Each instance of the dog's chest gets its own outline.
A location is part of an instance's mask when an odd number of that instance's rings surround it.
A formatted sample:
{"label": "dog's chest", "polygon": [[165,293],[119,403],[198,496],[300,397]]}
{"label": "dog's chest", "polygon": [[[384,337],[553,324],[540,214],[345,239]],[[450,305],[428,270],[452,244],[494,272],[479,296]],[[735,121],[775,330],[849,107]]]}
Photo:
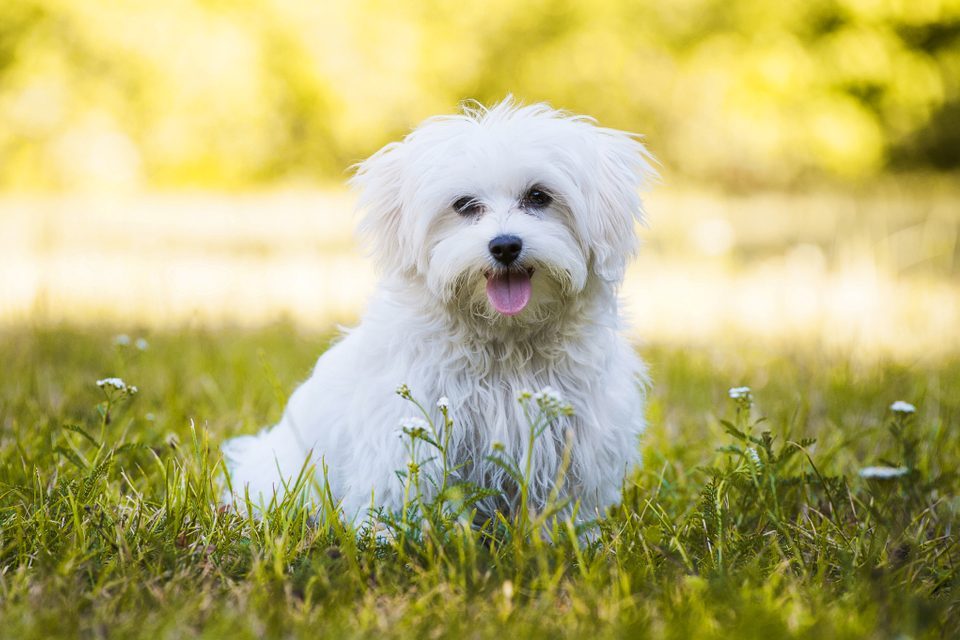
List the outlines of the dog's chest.
{"label": "dog's chest", "polygon": [[[578,416],[561,415],[559,404],[582,405],[579,395],[557,375],[536,375],[530,371],[494,371],[481,379],[454,376],[437,386],[439,394],[450,398],[450,417],[453,422],[451,437],[453,457],[479,471],[490,455],[502,455],[520,461],[533,441],[535,460],[553,465],[559,462],[568,432],[578,431]],[[545,388],[549,388],[554,397],[561,399],[561,403],[554,402],[548,407],[542,406],[537,397]]]}

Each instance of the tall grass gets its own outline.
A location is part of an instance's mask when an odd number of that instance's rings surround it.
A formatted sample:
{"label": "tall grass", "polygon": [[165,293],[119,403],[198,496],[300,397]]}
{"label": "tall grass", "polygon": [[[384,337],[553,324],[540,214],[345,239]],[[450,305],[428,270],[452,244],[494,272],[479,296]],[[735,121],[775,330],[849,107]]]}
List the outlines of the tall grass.
{"label": "tall grass", "polygon": [[[457,485],[454,474],[422,475],[428,459],[443,455],[445,425],[410,425],[411,466],[398,475],[409,487],[407,510],[381,518],[380,526],[350,526],[336,516],[332,495],[318,512],[295,490],[257,518],[221,504],[220,440],[276,419],[287,394],[329,338],[281,326],[257,331],[187,329],[148,335],[142,351],[105,329],[12,328],[0,334],[0,612],[0,635],[21,638],[61,636],[112,637],[442,637],[786,637],[948,637],[960,620],[957,535],[960,404],[960,360],[908,366],[805,352],[773,355],[733,344],[697,352],[661,347],[644,348],[656,381],[649,409],[652,426],[643,443],[645,467],[625,481],[622,503],[586,531],[572,527],[567,506],[533,512],[523,507],[525,460],[499,460],[516,478],[520,509],[479,522],[470,505],[486,496],[483,488]],[[532,436],[563,405],[549,406],[530,398]],[[916,405],[914,413],[889,409],[895,399]],[[96,381],[121,376],[126,390]]]}

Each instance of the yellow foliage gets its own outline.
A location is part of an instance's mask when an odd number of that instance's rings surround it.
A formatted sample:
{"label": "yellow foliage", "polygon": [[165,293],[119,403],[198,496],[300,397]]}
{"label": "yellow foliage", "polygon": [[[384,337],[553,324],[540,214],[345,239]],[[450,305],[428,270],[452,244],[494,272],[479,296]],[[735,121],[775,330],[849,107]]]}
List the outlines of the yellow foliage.
{"label": "yellow foliage", "polygon": [[670,174],[741,184],[787,184],[806,176],[865,177],[886,169],[892,161],[921,168],[960,166],[960,153],[948,142],[960,136],[960,125],[949,115],[960,108],[960,3],[956,0],[857,0],[771,3],[758,0],[683,0],[675,2],[552,0],[467,2],[447,0],[240,0],[97,0],[5,0],[0,9],[0,186],[8,189],[169,186],[238,186],[280,180],[340,178],[345,168],[432,114],[452,111],[462,99],[497,100],[510,93],[523,101],[547,100],[560,107],[593,115],[605,124],[645,133]]}

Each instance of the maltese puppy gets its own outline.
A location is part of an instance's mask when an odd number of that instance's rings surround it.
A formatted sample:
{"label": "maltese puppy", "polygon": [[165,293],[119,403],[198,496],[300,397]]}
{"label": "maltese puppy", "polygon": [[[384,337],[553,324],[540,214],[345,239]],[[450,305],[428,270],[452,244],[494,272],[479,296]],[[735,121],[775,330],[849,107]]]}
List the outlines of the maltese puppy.
{"label": "maltese puppy", "polygon": [[[397,512],[404,503],[404,482],[398,471],[408,469],[410,440],[397,428],[419,410],[395,391],[404,384],[442,430],[445,410],[454,422],[447,436],[449,465],[459,479],[499,493],[481,504],[481,511],[516,509],[517,491],[509,474],[489,459],[495,445],[501,456],[530,465],[529,506],[539,510],[551,497],[579,504],[577,520],[595,517],[618,500],[625,473],[639,463],[639,437],[644,428],[645,367],[621,332],[617,290],[638,244],[634,226],[644,215],[638,190],[656,175],[645,147],[631,134],[597,126],[591,118],[569,115],[542,104],[519,106],[508,100],[492,107],[467,106],[462,114],[430,118],[399,142],[389,144],[360,165],[350,184],[359,191],[360,230],[383,276],[361,322],[320,357],[310,377],[294,392],[279,423],[257,434],[229,440],[223,447],[234,495],[262,507],[289,488],[305,468],[316,468],[348,520],[361,521],[371,507]],[[555,417],[530,447],[530,414],[539,410],[534,401],[518,402],[532,392],[573,409]],[[421,462],[420,474],[438,474],[440,461]]]}

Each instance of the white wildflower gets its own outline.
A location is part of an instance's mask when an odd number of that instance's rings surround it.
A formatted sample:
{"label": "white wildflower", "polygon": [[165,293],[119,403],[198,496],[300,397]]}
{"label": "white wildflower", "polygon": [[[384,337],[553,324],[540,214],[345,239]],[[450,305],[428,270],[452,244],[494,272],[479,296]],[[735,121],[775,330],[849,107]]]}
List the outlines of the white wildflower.
{"label": "white wildflower", "polygon": [[873,466],[862,468],[859,472],[860,477],[868,479],[891,479],[904,476],[909,473],[909,469],[905,467]]}
{"label": "white wildflower", "polygon": [[138,350],[143,351],[148,350],[149,344],[145,338],[139,338],[135,341],[135,345]]}
{"label": "white wildflower", "polygon": [[533,393],[528,389],[524,389],[517,395],[517,400],[520,401],[528,400],[533,397]]}
{"label": "white wildflower", "polygon": [[426,433],[429,426],[427,422],[421,418],[412,416],[400,419],[398,437],[402,437],[409,436],[415,438],[420,438]]}
{"label": "white wildflower", "polygon": [[449,410],[450,403],[448,398],[445,396],[443,396],[438,399],[437,403],[437,407],[442,410]]}
{"label": "white wildflower", "polygon": [[572,415],[573,411],[572,405],[565,401],[561,393],[550,386],[547,386],[530,396],[525,397],[522,393],[519,399],[524,400],[528,397],[532,397],[542,411],[546,414],[550,415],[554,414],[559,415]]}
{"label": "white wildflower", "polygon": [[127,385],[120,377],[110,377],[102,379],[96,381],[97,386],[106,391],[115,390],[122,394],[133,395],[138,393],[138,388],[133,385]]}
{"label": "white wildflower", "polygon": [[539,402],[553,403],[558,405],[562,404],[564,400],[561,394],[556,390],[549,386],[545,386],[541,391],[534,393],[532,397]]}
{"label": "white wildflower", "polygon": [[750,387],[746,386],[739,387],[734,387],[729,389],[728,394],[731,399],[740,399],[749,398],[751,393]]}
{"label": "white wildflower", "polygon": [[400,420],[400,429],[424,429],[428,428],[427,422],[423,419],[419,417],[406,417]]}
{"label": "white wildflower", "polygon": [[127,346],[131,343],[131,339],[129,335],[125,334],[120,334],[115,337],[113,341],[115,345],[120,346]]}
{"label": "white wildflower", "polygon": [[901,400],[898,400],[890,405],[890,410],[896,413],[907,414],[912,414],[916,412],[916,407],[911,404]]}
{"label": "white wildflower", "polygon": [[127,386],[121,378],[115,377],[111,377],[98,380],[96,383],[98,387],[103,388],[110,387],[122,391],[127,390]]}

